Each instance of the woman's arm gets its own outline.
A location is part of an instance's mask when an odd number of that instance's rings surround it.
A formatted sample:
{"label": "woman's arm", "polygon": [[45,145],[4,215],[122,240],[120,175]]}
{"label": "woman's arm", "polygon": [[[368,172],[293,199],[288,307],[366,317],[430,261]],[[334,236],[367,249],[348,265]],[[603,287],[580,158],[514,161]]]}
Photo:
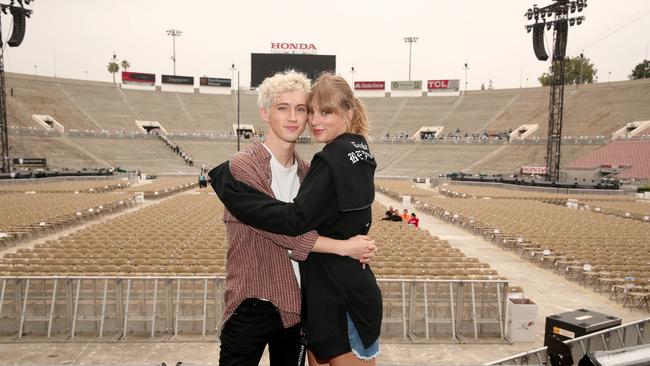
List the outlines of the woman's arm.
{"label": "woman's arm", "polygon": [[320,159],[315,159],[296,196],[293,203],[287,203],[274,199],[242,182],[235,180],[230,171],[229,163],[223,163],[211,172],[211,185],[230,213],[242,222],[250,226],[273,233],[290,235],[295,236],[313,230],[326,218],[323,214],[323,208],[336,199],[334,189],[333,179],[326,164]]}
{"label": "woman's arm", "polygon": [[276,245],[291,251],[290,258],[296,261],[304,261],[311,252],[316,253],[320,253],[333,254],[341,256],[347,256],[358,260],[362,263],[369,263],[372,259],[377,248],[374,241],[369,237],[365,235],[357,235],[345,240],[334,239],[318,235],[316,231],[312,231],[298,236],[289,236],[280,234],[276,234],[250,227],[250,229],[270,240]]}

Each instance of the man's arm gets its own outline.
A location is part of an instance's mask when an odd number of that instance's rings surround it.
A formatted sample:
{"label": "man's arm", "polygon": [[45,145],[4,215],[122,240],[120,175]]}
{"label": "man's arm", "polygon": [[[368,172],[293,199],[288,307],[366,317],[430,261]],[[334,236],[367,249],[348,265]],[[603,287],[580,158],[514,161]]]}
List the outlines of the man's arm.
{"label": "man's arm", "polygon": [[[290,258],[296,261],[304,261],[310,252],[333,254],[350,257],[358,260],[363,263],[368,263],[372,258],[376,249],[374,242],[370,237],[363,235],[358,235],[345,240],[339,240],[321,236],[314,230],[298,236],[291,236],[267,232],[253,227],[247,226],[247,228],[271,241],[276,245],[288,250],[292,251]],[[231,215],[228,224],[245,225]]]}

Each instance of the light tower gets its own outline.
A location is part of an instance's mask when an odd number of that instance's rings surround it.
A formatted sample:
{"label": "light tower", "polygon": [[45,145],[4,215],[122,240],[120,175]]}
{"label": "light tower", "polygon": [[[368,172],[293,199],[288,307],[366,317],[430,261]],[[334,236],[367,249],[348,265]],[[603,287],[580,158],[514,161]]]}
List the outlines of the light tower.
{"label": "light tower", "polygon": [[412,48],[412,44],[417,42],[419,38],[414,36],[409,36],[411,37],[405,37],[403,38],[404,42],[409,44],[409,65],[408,80],[411,81],[411,66]]}
{"label": "light tower", "polygon": [[176,63],[175,42],[175,38],[181,36],[182,32],[181,30],[173,29],[169,29],[167,30],[166,31],[167,35],[172,37],[173,41],[173,54],[171,60],[172,58],[173,64],[173,74],[175,77],[176,73]]}

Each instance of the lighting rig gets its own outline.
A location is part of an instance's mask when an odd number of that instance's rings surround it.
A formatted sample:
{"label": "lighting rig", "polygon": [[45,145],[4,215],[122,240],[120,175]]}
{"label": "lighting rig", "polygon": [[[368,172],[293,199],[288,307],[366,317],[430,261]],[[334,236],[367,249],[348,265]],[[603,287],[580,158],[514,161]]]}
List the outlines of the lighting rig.
{"label": "lighting rig", "polygon": [[1,30],[1,20],[3,15],[11,14],[13,18],[13,24],[11,36],[7,42],[10,47],[18,47],[22,42],[24,38],[26,25],[26,18],[31,17],[32,11],[24,7],[29,4],[34,0],[13,0],[8,4],[4,4],[0,3],[0,93],[0,147],[2,158],[2,164],[0,167],[0,173],[11,173],[11,161],[9,155],[8,132],[8,124],[6,110],[6,98],[4,68],[4,48]]}
{"label": "lighting rig", "polygon": [[559,180],[561,154],[562,126],[563,122],[564,80],[566,64],[566,50],[569,26],[580,25],[585,20],[584,16],[574,14],[581,13],[587,6],[587,0],[554,0],[553,4],[540,8],[535,4],[525,12],[524,16],[530,21],[535,22],[525,26],[528,33],[532,32],[534,53],[539,61],[546,61],[549,57],[544,46],[544,31],[553,29],[554,45],[552,55],[550,92],[546,165],[546,180],[554,182]]}

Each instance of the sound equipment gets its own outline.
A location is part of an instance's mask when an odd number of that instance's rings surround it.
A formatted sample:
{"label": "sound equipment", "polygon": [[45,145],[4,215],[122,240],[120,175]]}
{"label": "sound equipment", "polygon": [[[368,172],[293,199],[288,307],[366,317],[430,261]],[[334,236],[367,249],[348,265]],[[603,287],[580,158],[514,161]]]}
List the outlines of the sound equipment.
{"label": "sound equipment", "polygon": [[551,337],[553,336],[562,341],[579,337],[597,332],[602,330],[621,325],[621,319],[616,317],[584,309],[577,309],[579,310],[549,316],[546,318],[544,346],[548,346],[551,341]]}
{"label": "sound equipment", "polygon": [[538,23],[533,26],[533,44],[534,52],[538,60],[542,61],[546,61],[548,59],[548,55],[545,49],[544,38],[544,27],[545,29],[544,23]]}

